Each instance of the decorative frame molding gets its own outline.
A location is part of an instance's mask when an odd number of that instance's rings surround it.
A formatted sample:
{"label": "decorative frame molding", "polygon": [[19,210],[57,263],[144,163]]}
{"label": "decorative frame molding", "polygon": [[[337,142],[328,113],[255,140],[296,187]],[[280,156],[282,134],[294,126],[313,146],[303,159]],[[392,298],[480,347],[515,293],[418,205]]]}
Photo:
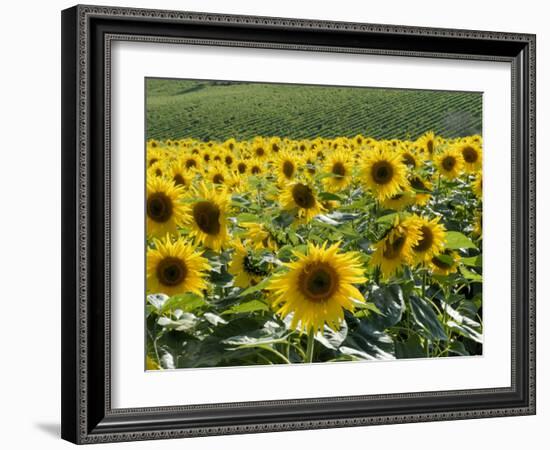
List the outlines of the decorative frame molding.
{"label": "decorative frame molding", "polygon": [[[78,444],[260,432],[535,414],[535,58],[535,35],[523,34],[263,17],[226,15],[79,5],[62,12],[62,234],[62,437]],[[449,391],[186,406],[127,409],[112,409],[110,399],[110,85],[111,43],[116,40],[301,50],[511,62],[512,69],[512,386],[508,388]]]}

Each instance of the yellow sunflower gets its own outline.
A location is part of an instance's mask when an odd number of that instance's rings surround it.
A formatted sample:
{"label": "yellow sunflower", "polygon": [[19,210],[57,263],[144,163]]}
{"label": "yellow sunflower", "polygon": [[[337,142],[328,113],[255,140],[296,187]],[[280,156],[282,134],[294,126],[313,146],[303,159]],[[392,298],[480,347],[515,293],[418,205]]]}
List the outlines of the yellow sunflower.
{"label": "yellow sunflower", "polygon": [[452,180],[458,177],[462,171],[464,166],[464,162],[461,154],[456,147],[451,146],[444,150],[439,153],[436,157],[436,165],[439,171],[442,175],[448,179]]}
{"label": "yellow sunflower", "polygon": [[244,236],[246,239],[250,241],[254,249],[258,250],[267,249],[274,251],[277,249],[277,245],[276,241],[271,234],[266,228],[264,224],[260,223],[248,222],[244,222],[239,225],[247,230]]}
{"label": "yellow sunflower", "polygon": [[264,174],[265,168],[264,164],[259,160],[255,159],[252,159],[248,161],[249,174],[257,176],[260,176]]}
{"label": "yellow sunflower", "polygon": [[400,269],[404,265],[411,265],[414,260],[413,246],[417,246],[421,238],[419,227],[416,223],[402,221],[397,217],[394,225],[382,240],[374,244],[374,252],[371,259],[371,264],[380,268],[384,277],[388,278]]}
{"label": "yellow sunflower", "polygon": [[156,146],[152,148],[148,148],[147,153],[147,166],[148,168],[152,166],[157,163],[163,162],[165,157],[165,152],[159,148],[157,143],[157,145]]}
{"label": "yellow sunflower", "polygon": [[285,317],[292,313],[291,328],[314,332],[322,330],[326,324],[335,330],[339,329],[344,317],[344,310],[353,311],[354,307],[353,300],[364,302],[364,297],[354,285],[363,283],[367,281],[358,254],[354,252],[341,253],[337,243],[327,248],[326,242],[321,247],[310,243],[306,254],[295,252],[297,260],[285,264],[289,271],[274,275],[268,287],[273,295],[273,305],[276,311],[281,317]]}
{"label": "yellow sunflower", "polygon": [[409,217],[404,220],[405,227],[410,221],[419,228],[420,234],[420,238],[417,244],[413,245],[412,249],[414,256],[414,260],[419,263],[430,261],[434,257],[442,253],[445,247],[446,235],[446,231],[445,226],[439,223],[440,218],[438,217],[431,220],[420,216],[414,215]]}
{"label": "yellow sunflower", "polygon": [[425,156],[427,158],[431,159],[435,153],[436,149],[437,142],[435,134],[431,131],[426,133],[417,140],[416,144],[419,149]]}
{"label": "yellow sunflower", "polygon": [[477,198],[481,200],[482,198],[482,172],[479,172],[476,177],[472,183],[472,189]]}
{"label": "yellow sunflower", "polygon": [[399,211],[407,207],[416,203],[416,195],[412,192],[407,191],[399,193],[380,202],[383,207],[391,210]]}
{"label": "yellow sunflower", "polygon": [[203,257],[201,252],[197,252],[193,246],[180,238],[173,243],[168,235],[162,240],[154,239],[154,248],[147,248],[147,292],[152,293],[162,293],[171,296],[177,294],[189,292],[202,296],[202,291],[207,288],[206,277],[210,267],[207,259]]}
{"label": "yellow sunflower", "polygon": [[468,140],[464,143],[458,144],[458,150],[461,154],[464,162],[464,168],[466,172],[473,173],[477,171],[481,168],[482,162],[482,153],[481,146],[478,144]]}
{"label": "yellow sunflower", "polygon": [[234,285],[243,289],[255,285],[268,275],[271,267],[267,264],[263,263],[250,251],[245,248],[240,240],[234,242],[234,251],[233,256],[228,268],[228,272],[234,276]]}
{"label": "yellow sunflower", "polygon": [[313,187],[308,184],[300,182],[295,182],[287,185],[280,195],[279,201],[283,209],[289,211],[295,210],[300,223],[306,223],[312,220],[317,215],[325,210],[317,198]]}
{"label": "yellow sunflower", "polygon": [[227,181],[229,177],[229,173],[225,167],[225,166],[220,163],[215,163],[210,165],[203,175],[205,179],[215,185],[220,186],[225,186]]}
{"label": "yellow sunflower", "polygon": [[183,187],[175,186],[173,182],[160,177],[148,176],[146,190],[147,237],[163,237],[168,233],[173,234],[177,234],[177,227],[181,225],[185,216],[186,208],[182,202],[184,195]]}
{"label": "yellow sunflower", "polygon": [[185,219],[185,223],[191,226],[190,236],[195,238],[196,242],[215,251],[219,251],[226,245],[230,238],[227,227],[227,218],[230,202],[230,197],[225,189],[209,188],[203,181],[195,193],[195,201],[190,204],[189,211]]}
{"label": "yellow sunflower", "polygon": [[329,156],[327,158],[325,164],[325,171],[332,175],[323,179],[323,183],[327,191],[332,192],[338,192],[347,187],[352,182],[352,163],[349,157],[349,153],[345,153],[344,151],[339,150],[334,152]]}
{"label": "yellow sunflower", "polygon": [[381,201],[400,193],[408,187],[408,182],[406,177],[407,169],[402,160],[401,154],[383,147],[380,147],[367,153],[364,160],[362,175],[362,181],[367,188],[373,191],[379,201]]}
{"label": "yellow sunflower", "polygon": [[411,187],[415,192],[415,203],[418,205],[423,206],[427,204],[429,200],[431,195],[430,193],[433,187],[431,183],[418,175],[414,174],[409,178],[409,183]]}
{"label": "yellow sunflower", "polygon": [[249,168],[249,164],[250,164],[249,160],[240,159],[235,162],[234,167],[235,172],[240,175],[245,175],[247,172]]}
{"label": "yellow sunflower", "polygon": [[169,167],[169,175],[173,182],[176,186],[180,186],[187,189],[191,186],[193,178],[193,174],[188,171],[185,167],[184,161],[180,159],[172,162]]}
{"label": "yellow sunflower", "polygon": [[445,276],[457,272],[458,268],[458,264],[460,260],[460,256],[455,252],[451,250],[447,249],[444,252],[432,258],[429,263],[430,268],[433,274],[438,275]]}
{"label": "yellow sunflower", "polygon": [[198,154],[195,154],[191,153],[191,154],[183,156],[182,160],[184,167],[188,170],[195,170],[199,169],[200,165],[200,158]]}
{"label": "yellow sunflower", "polygon": [[276,164],[277,175],[279,183],[283,185],[288,182],[293,180],[296,175],[301,162],[301,158],[295,155],[287,150],[281,150],[279,154]]}

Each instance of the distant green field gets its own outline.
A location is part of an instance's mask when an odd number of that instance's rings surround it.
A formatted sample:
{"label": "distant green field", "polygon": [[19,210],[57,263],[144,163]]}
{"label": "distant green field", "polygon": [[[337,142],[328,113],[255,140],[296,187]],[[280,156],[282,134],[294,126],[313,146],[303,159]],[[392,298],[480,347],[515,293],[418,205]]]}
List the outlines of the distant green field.
{"label": "distant green field", "polygon": [[238,140],[245,140],[257,136],[281,136],[295,139],[320,137],[353,136],[360,133],[379,139],[385,138],[414,139],[425,132],[431,130],[445,137],[453,137],[482,133],[482,95],[474,93],[368,88],[356,88],[235,82],[147,79],[147,138],[161,139],[190,137],[205,140],[223,140],[232,137]]}

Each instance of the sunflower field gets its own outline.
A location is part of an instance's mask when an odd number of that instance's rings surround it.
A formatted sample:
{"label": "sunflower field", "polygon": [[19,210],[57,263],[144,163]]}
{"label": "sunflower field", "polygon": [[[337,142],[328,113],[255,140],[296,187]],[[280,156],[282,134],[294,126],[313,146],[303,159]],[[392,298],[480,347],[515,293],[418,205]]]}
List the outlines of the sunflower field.
{"label": "sunflower field", "polygon": [[427,130],[413,139],[376,139],[364,133],[350,136],[293,139],[280,136],[256,136],[249,139],[204,140],[197,138],[166,139],[148,138],[146,144],[146,366],[148,370],[225,366],[305,363],[480,355],[482,351],[482,137],[478,134],[447,138]]}

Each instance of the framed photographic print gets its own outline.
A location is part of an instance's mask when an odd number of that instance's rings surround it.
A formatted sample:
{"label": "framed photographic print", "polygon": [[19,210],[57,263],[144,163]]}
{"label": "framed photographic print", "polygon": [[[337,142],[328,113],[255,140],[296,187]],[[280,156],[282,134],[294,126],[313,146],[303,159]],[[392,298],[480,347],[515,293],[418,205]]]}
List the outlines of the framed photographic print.
{"label": "framed photographic print", "polygon": [[63,291],[62,296],[62,437],[76,443],[87,443],[535,414],[535,35],[88,6],[76,6],[62,12]]}

